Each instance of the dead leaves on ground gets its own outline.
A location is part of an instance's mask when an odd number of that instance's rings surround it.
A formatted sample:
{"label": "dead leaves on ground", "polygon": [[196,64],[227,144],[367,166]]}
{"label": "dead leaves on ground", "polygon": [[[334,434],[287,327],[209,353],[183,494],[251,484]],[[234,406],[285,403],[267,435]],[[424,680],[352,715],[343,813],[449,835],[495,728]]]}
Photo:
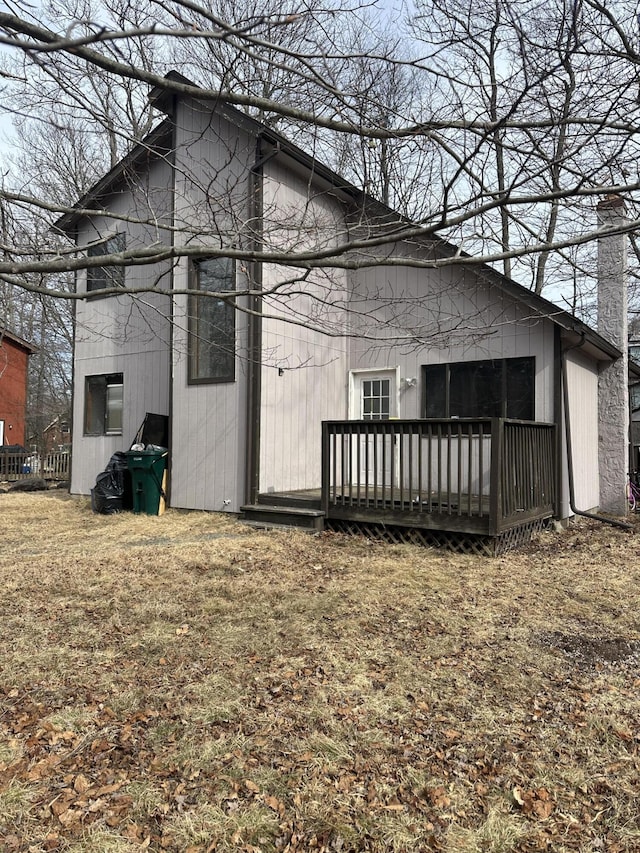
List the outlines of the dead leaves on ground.
{"label": "dead leaves on ground", "polygon": [[549,792],[546,788],[539,788],[535,790],[523,790],[519,787],[515,787],[512,792],[515,803],[521,808],[523,814],[544,820],[551,816],[555,808],[555,804]]}
{"label": "dead leaves on ground", "polygon": [[[640,797],[640,724],[636,698],[639,684],[636,662],[607,661],[598,669],[583,655],[575,666],[551,625],[540,648],[522,655],[523,665],[509,668],[520,647],[535,641],[526,612],[528,587],[541,597],[530,605],[544,611],[542,585],[553,587],[552,551],[524,556],[511,574],[488,560],[476,576],[471,560],[416,551],[410,570],[420,583],[406,589],[400,568],[406,552],[392,554],[393,581],[366,597],[376,560],[389,559],[381,546],[356,544],[350,562],[348,543],[333,538],[278,540],[278,564],[263,540],[248,543],[256,559],[238,551],[244,570],[235,577],[220,556],[212,569],[200,558],[189,592],[189,609],[177,569],[175,587],[165,566],[161,592],[148,592],[151,608],[174,596],[185,612],[155,613],[146,634],[129,621],[121,599],[119,623],[114,629],[100,598],[67,598],[86,623],[93,619],[114,652],[92,668],[91,662],[50,684],[40,679],[0,696],[0,798],[13,790],[25,800],[22,812],[0,818],[8,853],[61,853],[101,829],[135,848],[167,853],[349,851],[542,851],[626,853],[640,849],[640,830],[636,804]],[[257,607],[252,611],[250,644],[225,657],[207,626],[237,607],[233,630],[244,620],[252,594],[263,598],[264,625]],[[218,572],[221,609],[213,613],[199,591]],[[52,591],[28,600],[40,621],[48,620]],[[565,582],[582,622],[588,588],[576,591],[571,577]],[[291,599],[300,613],[313,613],[313,633],[300,623],[290,629]],[[505,590],[506,578],[520,573],[522,588],[510,601]],[[56,611],[56,636],[63,639],[72,615]],[[226,691],[218,711],[208,682]],[[426,564],[437,566],[431,594]],[[286,564],[293,567],[289,588],[282,579]],[[96,684],[108,669],[111,689]],[[458,629],[447,624],[447,614],[458,618]],[[263,641],[265,635],[277,638],[270,650]],[[91,595],[105,594],[104,579]],[[497,822],[505,835],[491,836]],[[268,594],[279,575],[280,588]]]}
{"label": "dead leaves on ground", "polygon": [[[395,727],[390,720],[385,733],[392,747],[371,750],[371,755],[337,756],[321,765],[315,752],[293,753],[282,744],[278,752],[275,717],[281,716],[280,691],[272,691],[274,705],[270,728],[251,732],[249,749],[221,754],[214,768],[202,769],[177,757],[178,740],[167,739],[160,754],[151,747],[152,734],[160,725],[183,726],[183,720],[168,707],[141,711],[122,719],[101,700],[85,709],[93,724],[81,734],[52,724],[46,703],[12,695],[2,719],[2,733],[8,743],[21,743],[23,750],[18,759],[0,767],[0,791],[17,778],[38,791],[29,811],[40,827],[39,846],[24,847],[15,829],[7,834],[6,850],[63,851],[68,840],[82,838],[94,824],[109,828],[141,849],[202,853],[216,849],[216,841],[183,847],[172,831],[172,819],[198,808],[202,802],[218,803],[222,814],[231,819],[254,808],[265,808],[277,820],[278,832],[264,848],[238,826],[226,838],[237,851],[280,850],[284,851],[377,849],[349,844],[341,834],[308,826],[304,815],[308,807],[305,785],[312,776],[333,804],[336,819],[356,826],[366,813],[401,818],[433,851],[447,850],[447,831],[452,824],[476,827],[502,797],[502,810],[532,825],[517,850],[553,850],[557,832],[563,831],[563,850],[577,850],[611,791],[604,780],[572,792],[514,782],[503,774],[521,761],[521,776],[526,772],[525,749],[515,744],[504,752],[501,763],[460,729],[446,725],[447,719],[432,713],[427,702],[414,704],[413,726]],[[282,793],[275,793],[253,773],[268,762],[288,782]],[[152,809],[140,810],[134,787],[141,783],[152,785],[158,796]],[[552,823],[561,799],[582,817],[569,825]],[[620,733],[620,740],[629,748],[629,760],[638,763],[637,742]],[[407,779],[421,773],[425,779],[441,778],[442,784],[411,785]],[[357,707],[342,709],[352,726],[359,726]],[[601,848],[608,853],[625,850],[613,839]],[[415,741],[421,734],[425,738],[421,749]],[[291,683],[303,676],[291,672]],[[261,712],[263,726],[268,718]]]}

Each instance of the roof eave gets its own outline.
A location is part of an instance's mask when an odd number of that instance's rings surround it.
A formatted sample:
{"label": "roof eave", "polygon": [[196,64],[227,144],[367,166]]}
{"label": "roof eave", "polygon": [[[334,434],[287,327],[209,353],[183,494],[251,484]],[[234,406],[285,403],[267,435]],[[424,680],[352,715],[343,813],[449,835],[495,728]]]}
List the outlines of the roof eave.
{"label": "roof eave", "polygon": [[38,351],[38,347],[30,343],[24,339],[18,336],[6,329],[0,329],[0,345],[3,339],[8,339],[14,344],[21,347],[29,353],[27,354],[32,354]]}
{"label": "roof eave", "polygon": [[123,158],[79,199],[71,210],[67,211],[52,224],[51,230],[72,237],[75,233],[78,222],[86,216],[84,211],[91,208],[99,200],[111,194],[121,181],[126,173],[137,168],[144,162],[164,156],[169,152],[173,135],[173,125],[171,119],[166,118],[158,125],[142,140],[135,145],[127,155]]}

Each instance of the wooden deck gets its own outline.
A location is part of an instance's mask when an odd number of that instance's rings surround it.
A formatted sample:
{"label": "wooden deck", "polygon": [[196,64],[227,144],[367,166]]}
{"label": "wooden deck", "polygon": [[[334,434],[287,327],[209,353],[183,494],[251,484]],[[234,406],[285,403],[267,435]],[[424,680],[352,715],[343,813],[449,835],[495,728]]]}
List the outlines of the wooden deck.
{"label": "wooden deck", "polygon": [[262,493],[258,502],[267,513],[269,508],[322,511],[327,524],[341,529],[380,528],[458,536],[500,539],[534,527],[555,514],[555,425],[497,419],[469,420],[452,419],[411,421],[344,421],[323,423],[322,487]]}
{"label": "wooden deck", "polygon": [[[488,496],[468,495],[462,494],[460,504],[453,498],[448,501],[439,501],[437,494],[421,502],[406,492],[399,496],[396,489],[393,495],[391,489],[386,487],[385,494],[375,499],[371,496],[351,494],[348,490],[345,494],[336,496],[336,505],[346,508],[356,507],[366,509],[378,510],[384,513],[389,510],[400,511],[423,512],[448,515],[453,514],[465,514],[481,516],[488,515],[490,509]],[[259,494],[259,503],[263,505],[285,506],[320,509],[322,505],[322,489],[310,489],[263,493]]]}
{"label": "wooden deck", "polygon": [[[337,496],[327,517],[334,520],[398,525],[423,529],[473,533],[485,535],[489,534],[489,500],[486,496],[481,500],[479,496],[463,496],[464,509],[455,502],[443,503],[437,501],[436,496],[419,504],[407,494],[404,498],[395,497],[391,499],[390,490],[386,490],[388,496],[375,499],[363,496],[357,497],[348,494]],[[317,510],[323,506],[321,488],[304,490],[261,493],[257,502],[264,507],[273,506],[284,508]]]}
{"label": "wooden deck", "polygon": [[383,523],[437,530],[460,531],[485,534],[489,532],[490,506],[489,497],[462,493],[459,501],[453,497],[448,500],[444,498],[439,499],[437,493],[421,500],[412,496],[410,492],[405,491],[400,494],[395,489],[395,495],[387,486],[382,496],[375,498],[350,494],[336,495],[328,517],[343,520]]}

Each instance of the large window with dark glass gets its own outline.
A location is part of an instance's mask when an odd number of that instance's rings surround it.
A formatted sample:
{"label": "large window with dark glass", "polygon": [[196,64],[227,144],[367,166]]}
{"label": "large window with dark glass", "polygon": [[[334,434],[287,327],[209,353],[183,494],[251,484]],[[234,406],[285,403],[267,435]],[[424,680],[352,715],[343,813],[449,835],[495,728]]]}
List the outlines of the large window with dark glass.
{"label": "large window with dark glass", "polygon": [[[116,287],[124,287],[125,279],[125,267],[121,265],[107,265],[87,268],[87,291],[91,292]],[[91,246],[86,250],[89,258],[124,252],[126,248],[126,238],[124,233],[118,233],[107,239]]]}
{"label": "large window with dark glass", "polygon": [[189,310],[189,382],[196,383],[230,382],[235,380],[235,303],[233,295],[235,291],[235,267],[233,261],[227,258],[215,258],[198,261],[193,266],[192,289],[199,292],[190,297]]}
{"label": "large window with dark glass", "polygon": [[87,376],[85,382],[84,435],[117,435],[122,434],[123,416],[123,373],[114,374]]}
{"label": "large window with dark glass", "polygon": [[423,366],[424,417],[431,418],[467,417],[472,418],[501,417],[526,420],[534,420],[534,398],[535,359],[531,357],[515,358],[461,362],[447,364]]}

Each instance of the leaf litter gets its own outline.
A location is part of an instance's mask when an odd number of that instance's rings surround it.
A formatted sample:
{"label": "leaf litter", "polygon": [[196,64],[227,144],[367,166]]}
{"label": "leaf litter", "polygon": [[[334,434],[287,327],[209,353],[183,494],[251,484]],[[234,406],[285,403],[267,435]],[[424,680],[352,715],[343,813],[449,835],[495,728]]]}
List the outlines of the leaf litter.
{"label": "leaf litter", "polygon": [[49,495],[0,495],[5,534],[0,563],[2,588],[0,683],[0,831],[6,851],[249,851],[570,851],[636,851],[640,849],[639,786],[640,591],[636,535],[582,520],[563,532],[545,532],[524,549],[492,560],[411,546],[394,546],[327,533],[255,532],[228,516],[169,511],[163,517],[93,515],[86,501]]}

